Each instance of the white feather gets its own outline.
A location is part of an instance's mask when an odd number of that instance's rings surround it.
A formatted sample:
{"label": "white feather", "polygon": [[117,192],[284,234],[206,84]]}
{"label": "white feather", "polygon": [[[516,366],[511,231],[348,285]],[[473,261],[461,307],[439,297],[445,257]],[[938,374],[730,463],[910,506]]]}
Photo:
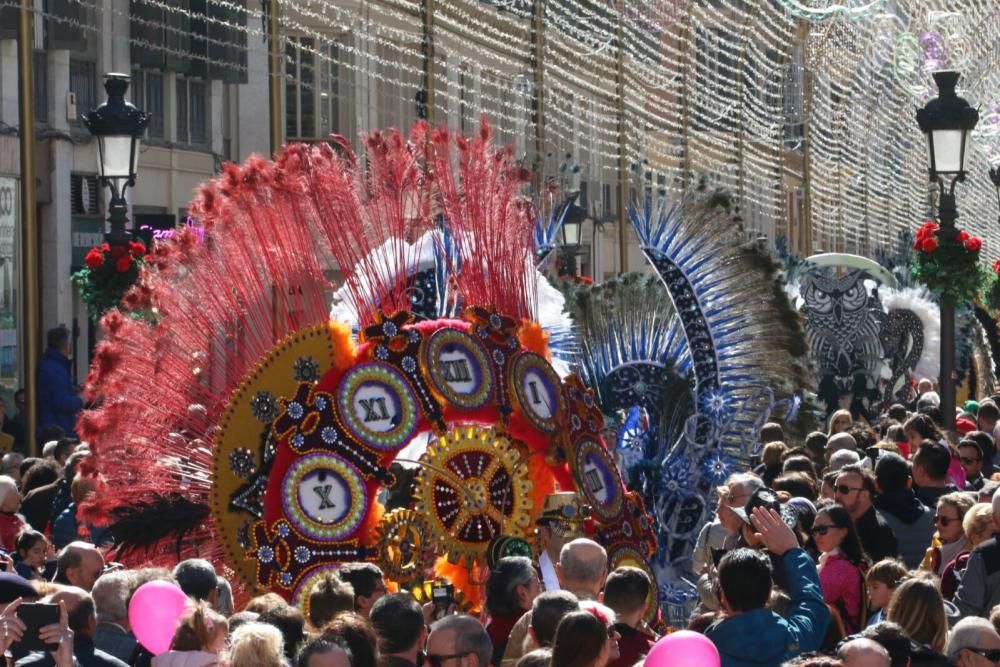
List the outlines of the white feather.
{"label": "white feather", "polygon": [[923,324],[924,337],[922,355],[914,371],[916,378],[937,378],[940,371],[940,310],[938,305],[931,300],[929,291],[924,287],[906,287],[897,290],[884,285],[879,288],[879,295],[883,306],[887,311],[895,309],[909,310],[918,316]]}

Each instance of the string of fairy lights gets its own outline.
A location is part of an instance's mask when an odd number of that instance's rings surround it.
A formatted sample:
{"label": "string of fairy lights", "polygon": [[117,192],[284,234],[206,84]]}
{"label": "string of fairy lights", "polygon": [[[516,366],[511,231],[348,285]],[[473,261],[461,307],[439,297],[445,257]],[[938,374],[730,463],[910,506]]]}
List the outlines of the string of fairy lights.
{"label": "string of fairy lights", "polygon": [[[425,76],[424,14],[426,6],[433,6],[433,119],[469,132],[483,113],[492,119],[501,140],[513,144],[525,164],[551,176],[567,158],[577,162],[594,213],[615,220],[620,152],[624,152],[630,196],[676,195],[702,173],[738,194],[747,227],[770,238],[795,234],[804,251],[803,231],[791,229],[789,201],[809,212],[812,250],[870,253],[877,247],[894,243],[900,231],[912,230],[933,211],[924,150],[913,112],[935,93],[930,74],[939,67],[962,70],[961,92],[984,114],[969,155],[969,180],[958,188],[960,225],[983,237],[990,261],[1000,252],[994,188],[986,177],[987,166],[1000,164],[1000,4],[993,0],[846,0],[836,12],[819,0],[719,0],[714,2],[589,0],[457,0],[430,2],[417,0],[314,0],[281,4],[280,21],[287,67],[280,74],[287,91],[308,91],[311,103],[336,105],[316,123],[310,140],[334,131],[350,137],[389,123],[406,127],[417,117]],[[99,37],[107,26],[144,28],[122,36],[134,47],[235,72],[249,81],[267,81],[265,16],[259,2],[206,0],[204,13],[182,0],[70,0],[87,11],[87,21],[42,10],[37,15]],[[181,48],[191,25],[207,25],[203,54]],[[235,62],[218,55],[227,49],[245,50],[252,56]],[[129,10],[138,8],[162,12],[163,22]],[[535,136],[542,129],[543,155],[535,155]],[[535,36],[536,11],[541,11],[542,35]],[[163,40],[149,39],[149,29],[162,29]],[[535,63],[536,37],[541,39],[541,64]],[[542,98],[542,116],[535,118],[537,96]],[[16,6],[15,0],[0,0],[0,7]]]}

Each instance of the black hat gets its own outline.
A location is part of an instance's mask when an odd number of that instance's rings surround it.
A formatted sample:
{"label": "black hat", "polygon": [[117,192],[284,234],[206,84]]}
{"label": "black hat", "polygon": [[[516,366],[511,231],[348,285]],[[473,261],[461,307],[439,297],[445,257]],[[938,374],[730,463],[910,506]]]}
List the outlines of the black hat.
{"label": "black hat", "polygon": [[763,487],[756,490],[751,496],[743,508],[732,508],[733,512],[745,523],[752,528],[754,528],[750,518],[754,509],[758,507],[762,507],[772,509],[781,515],[782,519],[788,525],[793,527],[796,523],[798,518],[795,512],[789,510],[781,504],[775,492],[771,488]]}
{"label": "black hat", "polygon": [[28,580],[14,573],[0,572],[0,604],[5,605],[19,598],[23,598],[32,601],[40,597],[38,592],[31,584]]}

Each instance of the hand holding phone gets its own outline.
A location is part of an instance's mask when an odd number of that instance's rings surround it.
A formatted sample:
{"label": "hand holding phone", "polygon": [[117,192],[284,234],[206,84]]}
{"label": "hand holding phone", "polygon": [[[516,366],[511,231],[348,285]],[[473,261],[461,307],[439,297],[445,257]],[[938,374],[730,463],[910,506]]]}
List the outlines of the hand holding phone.
{"label": "hand holding phone", "polygon": [[0,615],[0,652],[5,652],[16,642],[22,638],[26,628],[23,622],[17,615],[17,609],[22,603],[21,598],[18,598],[7,606]]}

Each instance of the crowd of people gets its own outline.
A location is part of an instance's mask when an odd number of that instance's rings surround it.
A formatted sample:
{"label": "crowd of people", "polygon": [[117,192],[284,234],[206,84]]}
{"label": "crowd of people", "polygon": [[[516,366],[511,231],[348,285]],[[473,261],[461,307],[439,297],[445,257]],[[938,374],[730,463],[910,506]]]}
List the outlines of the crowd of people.
{"label": "crowd of people", "polygon": [[[93,478],[79,472],[90,453],[85,444],[66,436],[45,444],[41,459],[8,452],[0,462],[0,576],[0,642],[9,659],[21,666],[142,667],[483,667],[625,667],[640,666],[659,638],[652,625],[655,584],[644,570],[633,567],[610,568],[605,548],[543,511],[538,524],[540,556],[498,559],[485,583],[483,613],[470,616],[452,604],[419,603],[409,592],[397,592],[373,563],[346,563],[314,585],[302,610],[272,592],[235,607],[232,588],[208,560],[182,560],[173,568],[127,569],[105,560],[109,537],[78,515],[77,507],[95,492]],[[922,382],[920,398],[911,406],[894,405],[873,424],[855,422],[847,411],[833,413],[827,431],[810,433],[801,444],[791,442],[778,423],[763,426],[760,466],[732,476],[719,488],[716,518],[702,528],[693,554],[699,604],[685,627],[711,641],[724,667],[767,666],[895,667],[1000,665],[1000,508],[998,398],[967,402],[958,416],[956,438],[942,432],[938,395]],[[143,583],[173,581],[189,598],[188,609],[177,623],[169,649],[154,656],[137,638],[129,616],[131,598]],[[39,628],[27,626],[18,607],[38,600],[59,606],[60,618]],[[33,650],[25,635],[34,631],[50,650]]]}

